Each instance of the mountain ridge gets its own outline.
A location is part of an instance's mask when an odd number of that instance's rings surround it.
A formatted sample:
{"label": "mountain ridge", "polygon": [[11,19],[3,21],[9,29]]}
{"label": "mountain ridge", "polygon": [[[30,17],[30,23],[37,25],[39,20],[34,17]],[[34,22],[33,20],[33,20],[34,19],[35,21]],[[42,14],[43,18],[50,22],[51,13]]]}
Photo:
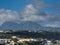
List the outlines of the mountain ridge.
{"label": "mountain ridge", "polygon": [[35,22],[31,21],[25,21],[27,22],[23,22],[19,24],[15,22],[6,22],[4,23],[0,26],[0,30],[58,30],[56,31],[60,30],[60,27],[54,27],[56,28],[50,27],[44,27]]}
{"label": "mountain ridge", "polygon": [[25,22],[23,22],[19,24],[15,22],[7,22],[3,23],[0,27],[1,30],[39,30],[41,26],[35,22],[29,21]]}

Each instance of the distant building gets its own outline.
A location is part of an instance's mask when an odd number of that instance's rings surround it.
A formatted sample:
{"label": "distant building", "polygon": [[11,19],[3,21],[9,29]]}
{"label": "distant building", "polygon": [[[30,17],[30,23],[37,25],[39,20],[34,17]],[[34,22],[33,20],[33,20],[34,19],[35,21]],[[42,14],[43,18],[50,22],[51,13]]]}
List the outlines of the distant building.
{"label": "distant building", "polygon": [[16,42],[12,41],[11,40],[10,45],[14,45],[15,43]]}
{"label": "distant building", "polygon": [[0,39],[0,45],[3,44],[4,44],[10,41],[10,39]]}
{"label": "distant building", "polygon": [[5,31],[1,30],[0,29],[0,33],[3,33]]}
{"label": "distant building", "polygon": [[60,41],[59,42],[58,40],[57,45],[60,45]]}
{"label": "distant building", "polygon": [[28,38],[24,39],[19,39],[18,43],[19,42],[28,41],[38,41],[36,39]]}
{"label": "distant building", "polygon": [[46,44],[45,42],[44,45],[52,45],[52,42],[47,40]]}
{"label": "distant building", "polygon": [[17,38],[17,36],[12,36],[12,38]]}

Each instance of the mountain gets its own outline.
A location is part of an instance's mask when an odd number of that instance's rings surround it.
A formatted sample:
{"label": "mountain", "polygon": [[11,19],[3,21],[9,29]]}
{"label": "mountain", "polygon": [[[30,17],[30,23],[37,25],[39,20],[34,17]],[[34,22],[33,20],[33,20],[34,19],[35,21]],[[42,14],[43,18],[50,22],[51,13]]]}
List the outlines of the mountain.
{"label": "mountain", "polygon": [[38,30],[42,27],[40,25],[35,22],[29,21],[25,21],[27,22],[23,22],[19,24],[14,22],[7,22],[3,23],[0,27],[1,30]]}
{"label": "mountain", "polygon": [[56,28],[50,27],[43,27],[39,24],[35,22],[29,21],[25,21],[27,22],[23,22],[19,24],[15,22],[7,22],[3,23],[0,27],[0,30],[58,30],[59,32],[60,28],[60,27],[54,27]]}
{"label": "mountain", "polygon": [[28,30],[41,30],[39,29],[43,26],[41,26],[35,22],[29,21],[25,21],[27,22],[22,22],[20,25],[22,30],[25,30],[23,29]]}
{"label": "mountain", "polygon": [[15,30],[19,29],[19,25],[20,26],[18,23],[12,22],[7,22],[3,23],[0,27],[1,30]]}

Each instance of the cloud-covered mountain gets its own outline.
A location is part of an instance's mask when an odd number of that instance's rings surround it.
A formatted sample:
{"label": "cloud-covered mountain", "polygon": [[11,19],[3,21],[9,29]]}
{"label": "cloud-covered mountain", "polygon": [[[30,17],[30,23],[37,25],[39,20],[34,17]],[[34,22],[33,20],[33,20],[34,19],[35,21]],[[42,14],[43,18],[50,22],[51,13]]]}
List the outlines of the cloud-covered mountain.
{"label": "cloud-covered mountain", "polygon": [[60,27],[54,27],[56,28],[50,27],[44,27],[35,22],[29,21],[25,21],[27,22],[23,22],[19,24],[15,22],[6,22],[4,23],[0,26],[0,30],[60,30]]}
{"label": "cloud-covered mountain", "polygon": [[3,23],[0,27],[1,30],[38,30],[42,27],[40,25],[35,22],[29,21],[25,22],[23,22],[19,24],[14,22],[7,22]]}
{"label": "cloud-covered mountain", "polygon": [[24,30],[40,30],[41,27],[42,29],[42,26],[41,26],[35,22],[29,21],[25,21],[27,22],[22,22],[20,25],[21,29]]}
{"label": "cloud-covered mountain", "polygon": [[[4,4],[0,6],[0,25],[2,25],[4,22],[6,22],[6,21],[11,21],[12,22],[13,21],[13,22],[18,22],[18,23],[21,23],[22,21],[26,22],[26,21],[33,21],[38,23],[41,24],[42,26],[45,26],[45,27],[60,27],[60,0],[56,0],[55,2],[54,0],[46,0],[46,1],[45,0],[26,0],[26,3],[24,3],[25,2],[25,0],[23,1],[22,0],[19,0],[19,1],[16,0],[16,1],[14,0],[14,1],[11,1],[11,4],[9,0],[8,3],[7,3],[7,1],[6,2],[5,1],[0,1],[0,2],[2,2],[2,3],[0,3],[0,4]],[[23,4],[20,5],[20,3],[22,1]],[[3,2],[5,2],[5,3],[3,3]],[[13,2],[15,3],[13,4]],[[13,25],[12,27],[14,27]],[[7,4],[9,4],[7,5]],[[18,29],[19,29],[20,27]],[[12,4],[13,4],[13,5]],[[19,24],[20,25],[20,24]],[[10,27],[10,26],[9,27]]]}
{"label": "cloud-covered mountain", "polygon": [[[8,10],[8,9],[0,9],[0,25],[2,25],[3,23],[7,21],[19,22],[19,23],[23,21],[34,21],[40,23],[42,26],[47,26],[47,27],[60,27],[60,15],[51,14],[42,10],[40,7],[37,9],[38,6],[36,5],[34,6],[35,3],[34,4],[27,4],[21,12],[13,11],[13,10]],[[37,1],[34,1],[34,2],[37,2]],[[39,5],[40,3],[38,3]],[[38,2],[39,2],[39,1]],[[37,4],[37,3],[36,3]],[[42,6],[42,5],[41,6]],[[44,5],[43,6],[44,6]]]}
{"label": "cloud-covered mountain", "polygon": [[3,23],[0,27],[1,30],[14,30],[19,29],[20,25],[14,22],[7,22]]}

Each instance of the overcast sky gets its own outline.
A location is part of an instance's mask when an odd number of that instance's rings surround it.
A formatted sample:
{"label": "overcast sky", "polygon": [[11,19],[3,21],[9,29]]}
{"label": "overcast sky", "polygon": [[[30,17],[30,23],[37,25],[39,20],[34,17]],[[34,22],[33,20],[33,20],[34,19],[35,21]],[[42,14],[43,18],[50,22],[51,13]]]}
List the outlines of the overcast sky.
{"label": "overcast sky", "polygon": [[19,23],[23,21],[33,21],[38,23],[43,26],[56,27],[60,27],[60,0],[0,0],[0,25],[7,21],[10,21],[19,22]]}

